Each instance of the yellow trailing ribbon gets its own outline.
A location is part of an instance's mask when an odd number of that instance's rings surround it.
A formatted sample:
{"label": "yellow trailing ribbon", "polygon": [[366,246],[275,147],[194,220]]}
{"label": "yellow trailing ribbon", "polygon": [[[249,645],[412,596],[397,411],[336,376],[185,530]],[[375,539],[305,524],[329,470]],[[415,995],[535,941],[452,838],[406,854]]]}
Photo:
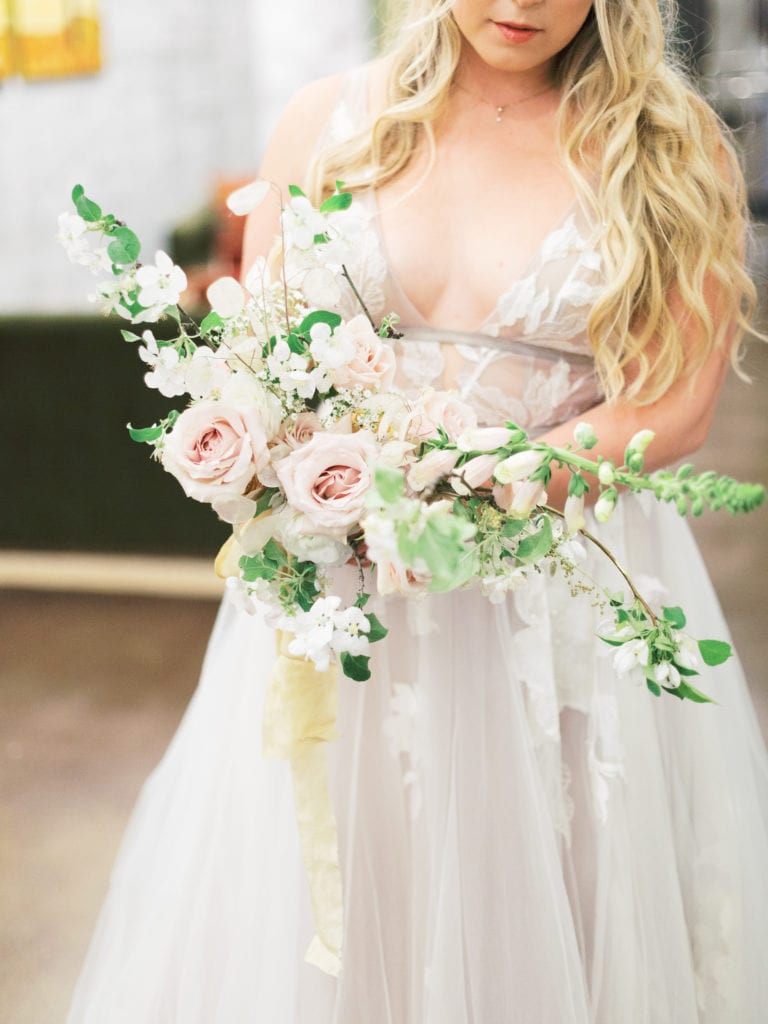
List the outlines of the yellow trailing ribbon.
{"label": "yellow trailing ribbon", "polygon": [[[319,671],[313,663],[290,654],[291,634],[277,630],[277,659],[268,685],[263,716],[263,757],[290,760],[297,823],[303,860],[308,879],[316,933],[306,955],[306,961],[335,977],[340,971],[343,934],[342,887],[336,823],[329,792],[327,756],[322,744],[336,738],[335,728],[338,710],[338,683],[336,666],[332,665],[325,671]],[[216,568],[220,575],[236,554],[237,542],[231,537],[217,557]]]}

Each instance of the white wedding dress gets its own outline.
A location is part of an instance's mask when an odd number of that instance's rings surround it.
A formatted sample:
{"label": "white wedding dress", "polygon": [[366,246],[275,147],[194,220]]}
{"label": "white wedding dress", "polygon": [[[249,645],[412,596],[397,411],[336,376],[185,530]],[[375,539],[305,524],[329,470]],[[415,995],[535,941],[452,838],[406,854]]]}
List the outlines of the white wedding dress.
{"label": "white wedding dress", "polygon": [[[295,823],[289,765],[261,758],[261,712],[275,649],[272,630],[225,603],[210,642],[198,690],[163,761],[146,784],[123,844],[110,889],[68,1020],[72,1024],[763,1024],[768,1018],[768,772],[765,751],[738,661],[705,671],[699,685],[719,702],[706,707],[661,698],[614,675],[610,649],[594,637],[602,613],[588,594],[573,599],[561,577],[539,576],[495,606],[475,591],[416,599],[387,598],[379,612],[391,635],[373,648],[373,678],[365,685],[342,678],[338,741],[328,746],[344,888],[345,942],[338,981],[303,961],[313,930]],[[483,424],[512,419],[534,432],[588,410],[600,398],[585,333],[586,314],[602,283],[594,233],[576,207],[548,235],[527,270],[475,334],[428,328],[395,280],[376,230],[363,235],[356,272],[369,305],[378,316],[395,308],[409,329],[397,348],[402,387],[451,386],[474,405]],[[653,601],[683,605],[693,636],[726,639],[727,627],[687,525],[672,508],[625,496],[608,526],[590,525],[629,568]],[[330,126],[343,133],[358,115],[361,91],[351,78]],[[587,572],[616,590],[621,581],[592,553]]]}

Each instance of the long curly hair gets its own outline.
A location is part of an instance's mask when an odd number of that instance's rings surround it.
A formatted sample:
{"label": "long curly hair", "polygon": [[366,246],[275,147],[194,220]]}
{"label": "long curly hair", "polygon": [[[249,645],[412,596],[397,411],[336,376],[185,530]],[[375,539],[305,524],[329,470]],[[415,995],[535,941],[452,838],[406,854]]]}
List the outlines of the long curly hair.
{"label": "long curly hair", "polygon": [[[757,292],[743,265],[747,216],[744,181],[735,151],[715,113],[696,92],[665,45],[665,28],[673,23],[674,3],[654,0],[596,0],[581,30],[557,59],[556,76],[562,95],[557,125],[561,156],[583,205],[604,228],[600,243],[607,285],[589,315],[588,332],[605,396],[647,404],[656,401],[682,373],[695,374],[715,347],[729,345],[732,362],[738,367],[739,342],[750,328]],[[433,124],[446,103],[461,52],[462,36],[451,14],[452,0],[410,0],[388,53],[386,104],[376,117],[352,137],[319,151],[308,170],[308,189],[317,199],[342,178],[351,190],[379,186],[405,169],[424,136],[434,154]]]}

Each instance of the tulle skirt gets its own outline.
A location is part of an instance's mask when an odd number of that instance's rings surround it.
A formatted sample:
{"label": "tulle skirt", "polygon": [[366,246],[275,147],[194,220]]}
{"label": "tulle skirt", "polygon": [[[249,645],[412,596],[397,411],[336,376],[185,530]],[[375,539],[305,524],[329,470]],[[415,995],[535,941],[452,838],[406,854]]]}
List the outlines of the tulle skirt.
{"label": "tulle skirt", "polygon": [[[261,758],[261,712],[274,652],[273,631],[230,605],[221,607],[196,694],[165,757],[147,782],[129,827],[68,1020],[70,1024],[676,1024],[763,1024],[768,1018],[768,764],[739,664],[706,670],[698,684],[719,702],[706,707],[653,696],[643,687],[615,678],[610,649],[594,637],[603,613],[589,593],[573,599],[563,578],[541,574],[497,606],[475,592],[383,601],[379,613],[391,636],[375,646],[370,683],[341,680],[339,739],[328,748],[344,885],[345,939],[341,977],[333,979],[303,961],[313,930],[295,823],[289,765]],[[682,604],[696,637],[726,638],[726,626],[687,525],[671,511],[631,497],[600,532],[658,602]],[[587,571],[616,590],[619,577],[590,555]]]}

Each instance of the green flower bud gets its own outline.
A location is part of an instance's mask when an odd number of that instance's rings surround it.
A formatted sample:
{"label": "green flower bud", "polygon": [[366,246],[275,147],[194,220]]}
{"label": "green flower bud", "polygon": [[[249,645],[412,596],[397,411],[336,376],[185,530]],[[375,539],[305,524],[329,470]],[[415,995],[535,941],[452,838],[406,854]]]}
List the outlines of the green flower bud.
{"label": "green flower bud", "polygon": [[588,422],[580,422],[574,430],[574,440],[579,447],[585,449],[591,449],[596,445],[598,440],[593,428]]}

